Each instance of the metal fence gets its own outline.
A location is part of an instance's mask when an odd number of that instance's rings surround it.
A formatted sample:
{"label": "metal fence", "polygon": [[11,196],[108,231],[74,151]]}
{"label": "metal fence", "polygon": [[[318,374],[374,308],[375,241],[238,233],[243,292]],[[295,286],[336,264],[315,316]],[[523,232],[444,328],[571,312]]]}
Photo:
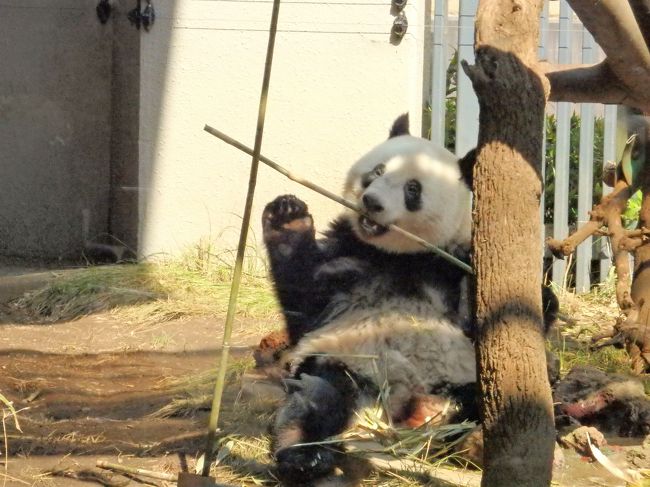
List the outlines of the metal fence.
{"label": "metal fence", "polygon": [[[578,151],[579,169],[577,187],[577,226],[589,219],[588,211],[592,209],[594,185],[594,149],[602,151],[604,161],[615,160],[617,156],[616,145],[617,107],[610,105],[559,103],[549,103],[547,112],[555,116],[556,125],[554,155],[554,186],[552,222],[546,221],[547,235],[561,240],[569,234],[569,212],[576,209],[569,207],[570,151]],[[449,111],[439,107],[448,107],[448,97],[455,96],[455,150],[460,156],[475,146],[478,132],[478,103],[470,81],[460,69],[457,73],[455,95],[447,93],[448,83],[448,68],[456,52],[459,59],[473,63],[474,21],[478,0],[460,0],[458,5],[446,0],[435,0],[432,36],[431,109],[431,139],[442,144],[449,143],[445,133],[449,131]],[[540,20],[540,38],[539,57],[560,64],[591,63],[602,60],[604,55],[590,34],[573,14],[566,0],[551,1],[553,13],[549,13],[549,0],[546,0]],[[594,276],[601,281],[607,278],[610,262],[606,239],[602,238],[595,242],[590,239],[578,247],[574,260],[554,260],[550,274],[556,284],[563,286],[570,280],[577,292],[589,291]],[[594,147],[594,125],[597,117],[602,117],[603,130],[602,147]],[[571,128],[572,114],[580,118],[579,140],[571,140]],[[544,200],[542,202],[542,219],[544,219]],[[571,269],[566,265],[572,261]],[[603,192],[609,189],[603,186]]]}

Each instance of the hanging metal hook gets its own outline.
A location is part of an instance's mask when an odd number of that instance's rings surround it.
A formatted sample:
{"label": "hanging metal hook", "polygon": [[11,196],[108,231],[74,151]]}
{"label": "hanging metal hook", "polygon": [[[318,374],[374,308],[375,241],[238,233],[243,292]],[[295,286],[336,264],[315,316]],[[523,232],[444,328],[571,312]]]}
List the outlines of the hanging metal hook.
{"label": "hanging metal hook", "polygon": [[392,28],[392,33],[399,39],[403,38],[407,31],[408,27],[408,21],[404,13],[405,12],[400,12],[398,16],[395,19]]}
{"label": "hanging metal hook", "polygon": [[108,20],[110,16],[112,8],[108,0],[100,0],[96,8],[96,12],[99,19],[102,24],[105,24]]}
{"label": "hanging metal hook", "polygon": [[127,17],[130,22],[139,30],[141,23],[141,0],[137,0],[136,7],[128,12]]}
{"label": "hanging metal hook", "polygon": [[141,14],[142,20],[142,24],[147,32],[153,25],[155,21],[155,12],[154,8],[152,4],[152,0],[146,0],[147,4]]}
{"label": "hanging metal hook", "polygon": [[137,0],[137,4],[135,8],[130,11],[127,16],[130,22],[135,25],[138,30],[142,24],[146,31],[149,31],[155,21],[155,11],[151,0],[146,0],[147,4],[143,10],[142,7],[142,0]]}

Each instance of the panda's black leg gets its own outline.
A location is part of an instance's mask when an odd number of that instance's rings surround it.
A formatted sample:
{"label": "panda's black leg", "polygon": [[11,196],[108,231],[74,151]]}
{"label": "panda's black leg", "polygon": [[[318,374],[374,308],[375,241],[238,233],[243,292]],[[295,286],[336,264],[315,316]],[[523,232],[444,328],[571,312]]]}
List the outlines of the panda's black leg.
{"label": "panda's black leg", "polygon": [[299,368],[296,374],[296,379],[288,380],[290,394],[278,413],[273,431],[273,442],[272,446],[277,464],[277,474],[284,485],[308,485],[312,482],[328,475],[343,461],[343,449],[335,445],[300,445],[306,443],[319,442],[342,432],[349,424],[355,410],[360,391],[358,385],[351,377],[344,365],[325,361],[311,356]]}
{"label": "panda's black leg", "polygon": [[546,335],[557,319],[560,305],[557,297],[550,286],[544,285],[542,287],[542,306],[543,312],[544,334]]}

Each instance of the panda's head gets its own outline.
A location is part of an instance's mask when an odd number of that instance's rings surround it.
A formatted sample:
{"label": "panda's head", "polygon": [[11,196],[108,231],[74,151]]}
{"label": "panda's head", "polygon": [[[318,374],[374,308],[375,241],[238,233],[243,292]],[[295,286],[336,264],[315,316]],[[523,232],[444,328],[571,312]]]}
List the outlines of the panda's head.
{"label": "panda's head", "polygon": [[355,233],[362,241],[389,252],[398,253],[419,252],[425,250],[421,245],[388,228],[389,224],[395,224],[437,246],[453,250],[457,248],[469,249],[471,224],[471,192],[462,176],[458,158],[450,152],[426,139],[405,135],[392,137],[369,152],[353,165],[348,174],[344,189],[344,197],[354,202],[362,208],[370,218],[356,214],[350,210],[347,215]]}

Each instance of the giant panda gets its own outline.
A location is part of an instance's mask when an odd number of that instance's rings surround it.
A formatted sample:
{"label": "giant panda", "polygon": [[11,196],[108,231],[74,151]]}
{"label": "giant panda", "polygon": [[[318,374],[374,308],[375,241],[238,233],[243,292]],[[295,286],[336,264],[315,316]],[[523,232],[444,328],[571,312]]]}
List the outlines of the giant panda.
{"label": "giant panda", "polygon": [[350,426],[360,408],[375,403],[381,390],[390,392],[384,405],[391,420],[415,427],[427,422],[440,423],[478,418],[475,403],[476,360],[469,319],[466,271],[388,228],[393,223],[466,261],[469,257],[471,226],[471,181],[467,168],[471,167],[473,152],[461,159],[426,139],[408,135],[408,120],[404,115],[396,120],[387,140],[367,153],[349,169],[342,196],[363,208],[365,215],[346,210],[317,240],[313,219],[306,204],[291,194],[278,197],[266,206],[262,214],[263,236],[268,253],[272,279],[285,316],[290,345],[291,379],[286,380],[289,394],[277,414],[272,430],[272,450],[277,463],[277,474],[285,485],[307,485],[331,473],[342,461],[341,449],[309,444],[340,433]]}

